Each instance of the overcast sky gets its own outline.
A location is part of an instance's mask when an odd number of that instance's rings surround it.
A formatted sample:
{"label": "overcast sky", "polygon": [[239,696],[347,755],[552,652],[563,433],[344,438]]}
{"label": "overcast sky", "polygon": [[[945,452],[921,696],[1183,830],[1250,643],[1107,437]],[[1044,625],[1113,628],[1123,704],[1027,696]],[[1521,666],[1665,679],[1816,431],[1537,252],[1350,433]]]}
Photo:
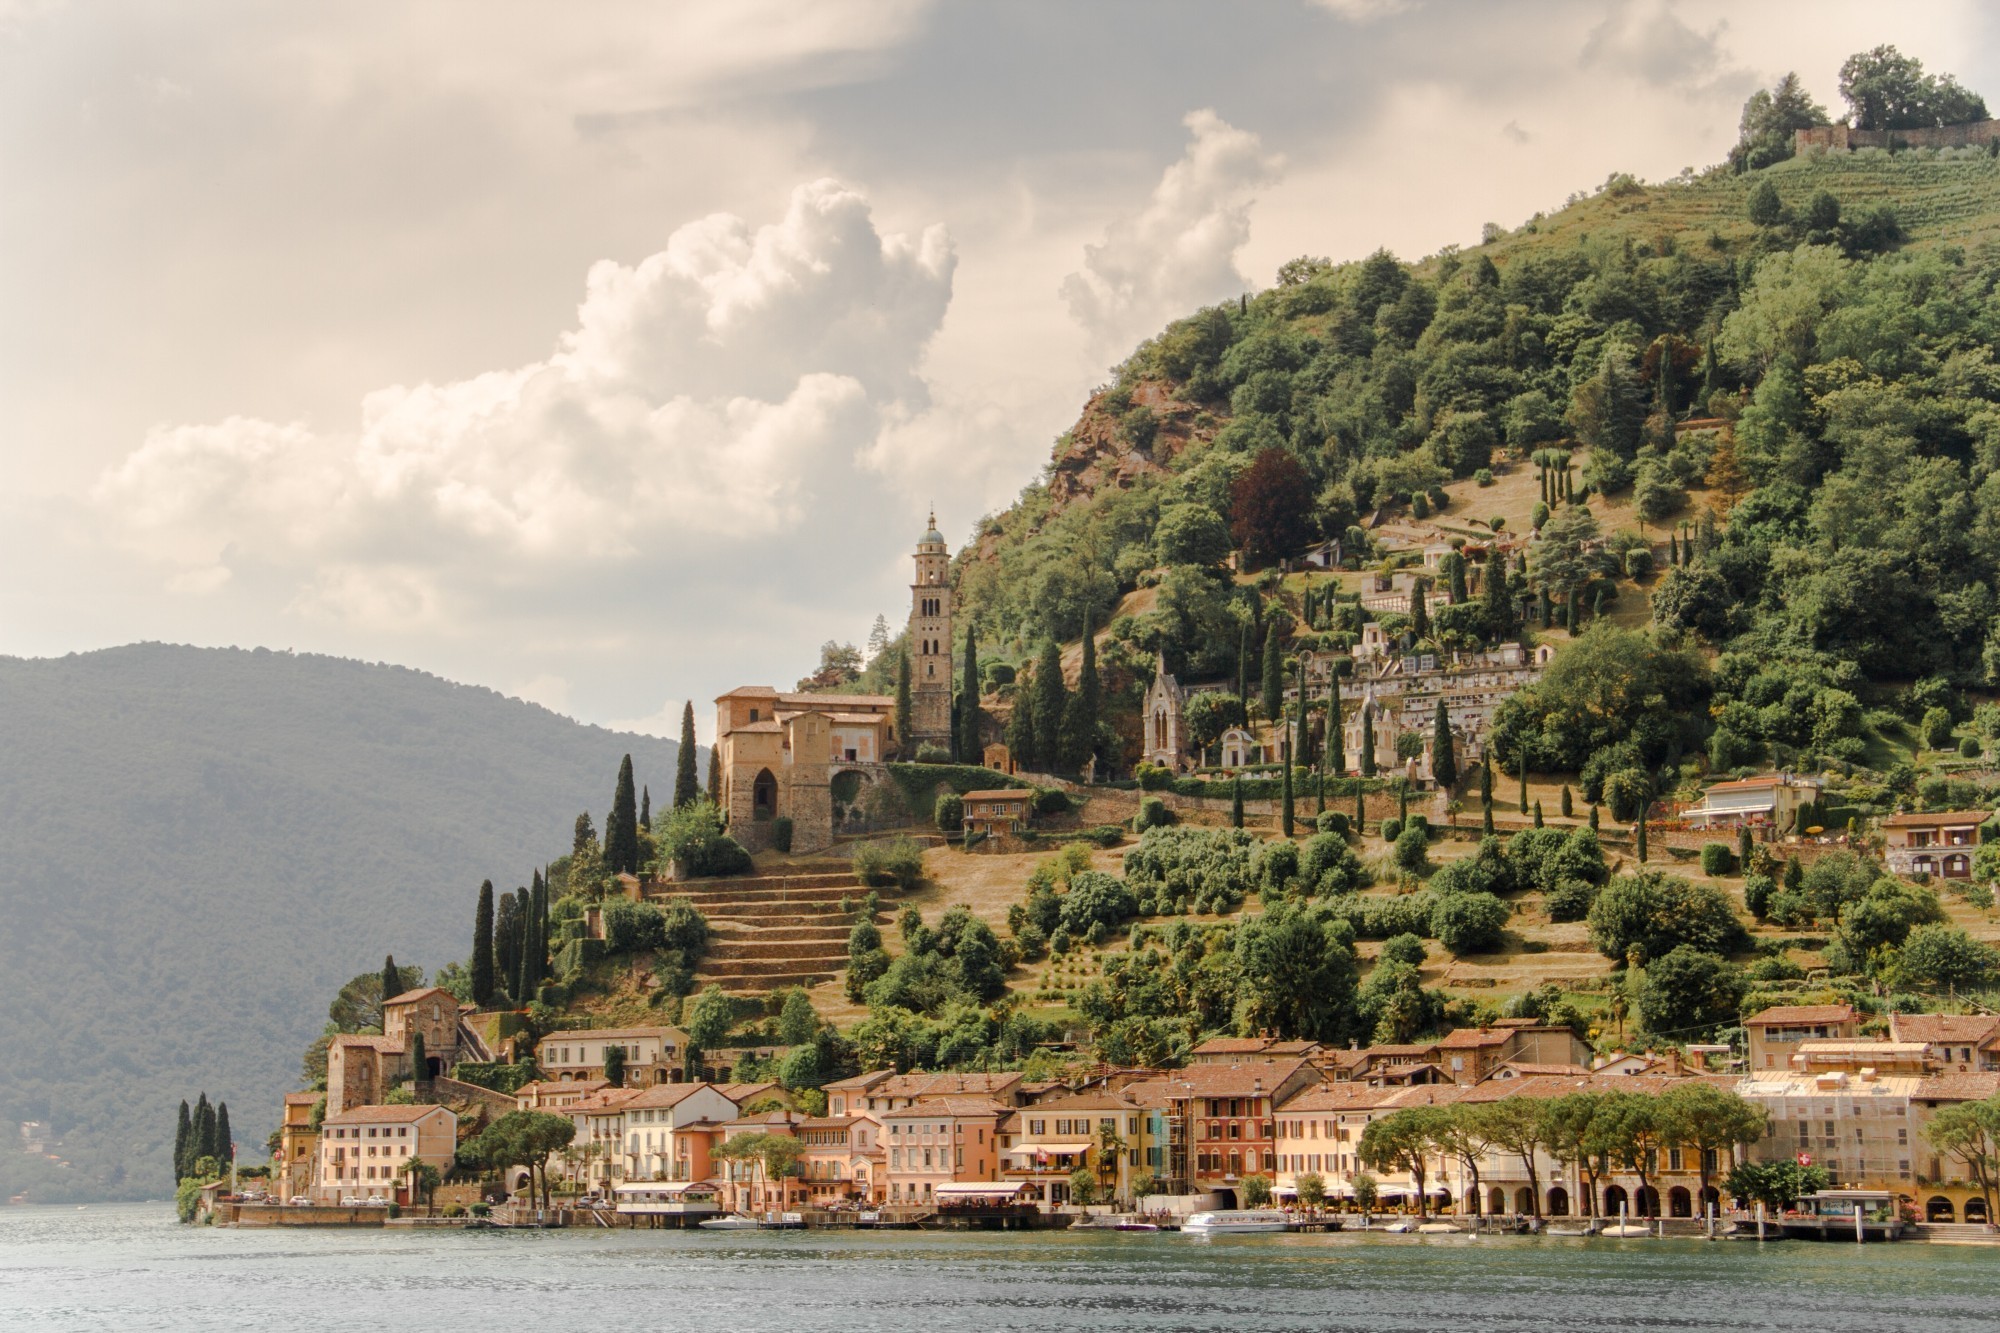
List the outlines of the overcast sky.
{"label": "overcast sky", "polygon": [[1723,157],[1746,94],[1794,68],[1837,114],[1836,68],[1848,52],[1889,41],[1991,96],[2000,90],[1994,15],[1973,3],[1495,3],[1365,0],[1254,4],[723,0],[719,3],[100,3],[0,0],[0,653],[46,656],[140,640],[285,647],[402,663],[527,697],[586,720],[673,734],[681,702],[750,682],[790,686],[829,637],[862,642],[876,613],[904,617],[910,552],[932,502],[953,546],[1030,481],[1106,369],[1170,317],[1259,285],[1300,252],[1353,259],[1383,244],[1411,258],[1549,208],[1620,169],[1658,180]]}

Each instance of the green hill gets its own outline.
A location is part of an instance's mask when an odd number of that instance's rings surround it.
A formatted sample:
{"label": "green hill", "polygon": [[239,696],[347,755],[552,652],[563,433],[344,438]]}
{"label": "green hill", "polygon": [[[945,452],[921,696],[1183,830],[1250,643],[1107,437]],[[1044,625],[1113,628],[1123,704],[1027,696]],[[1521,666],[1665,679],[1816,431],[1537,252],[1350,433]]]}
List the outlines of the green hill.
{"label": "green hill", "polygon": [[[385,952],[429,970],[468,953],[475,888],[485,876],[511,890],[549,850],[566,848],[579,809],[604,819],[621,754],[631,752],[641,782],[671,787],[675,744],[582,725],[530,704],[407,669],[287,653],[141,645],[50,660],[0,659],[0,900],[9,946],[0,977],[0,1109],[9,1142],[0,1154],[0,1192],[48,1200],[163,1196],[176,1103],[202,1089],[228,1100],[238,1141],[260,1154],[281,1092],[296,1085],[299,1053],[324,1024],[326,1000],[346,978],[380,966]],[[67,1166],[16,1150],[15,1121],[49,1121]]]}

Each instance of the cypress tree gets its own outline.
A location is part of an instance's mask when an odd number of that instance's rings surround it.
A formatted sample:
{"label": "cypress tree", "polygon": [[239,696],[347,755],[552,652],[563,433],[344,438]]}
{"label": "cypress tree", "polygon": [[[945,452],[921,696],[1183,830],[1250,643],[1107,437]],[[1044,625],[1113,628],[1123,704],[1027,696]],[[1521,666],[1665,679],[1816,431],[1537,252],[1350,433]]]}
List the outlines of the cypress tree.
{"label": "cypress tree", "polygon": [[1554,613],[1550,594],[1547,588],[1539,589],[1539,622],[1543,628],[1551,627]]}
{"label": "cypress tree", "polygon": [[495,959],[497,971],[496,984],[513,997],[518,969],[520,920],[518,903],[513,893],[502,893],[499,899],[495,927]]}
{"label": "cypress tree", "polygon": [[1027,681],[1021,681],[1016,688],[1006,734],[1006,741],[1011,758],[1017,766],[1031,771],[1037,768],[1037,720],[1034,714],[1034,692]]}
{"label": "cypress tree", "polygon": [[1541,803],[1538,798],[1533,804],[1533,827],[1540,829],[1545,827]]}
{"label": "cypress tree", "polygon": [[492,1003],[495,987],[494,927],[493,883],[489,879],[482,882],[477,902],[471,969],[471,984],[474,1003],[483,1009]]}
{"label": "cypress tree", "polygon": [[393,955],[387,955],[385,959],[381,975],[382,1002],[385,1006],[391,1000],[402,993],[403,988],[401,974],[393,959]]}
{"label": "cypress tree", "polygon": [[641,829],[650,830],[651,824],[650,793],[648,784],[641,788],[639,816],[639,824]]}
{"label": "cypress tree", "polygon": [[[712,747],[707,773],[707,795],[710,803],[718,808],[726,822],[727,811],[722,810],[722,779],[719,753]],[[904,674],[907,681],[907,661],[905,661]]]}
{"label": "cypress tree", "polygon": [[1636,822],[1635,829],[1636,856],[1639,863],[1644,864],[1648,858],[1646,821],[1642,810],[1640,817]]}
{"label": "cypress tree", "polygon": [[1519,786],[1518,793],[1519,813],[1524,815],[1528,813],[1529,806],[1526,759],[1524,754],[1519,762]]}
{"label": "cypress tree", "polygon": [[1480,777],[1480,795],[1483,804],[1490,806],[1492,802],[1493,786],[1493,778],[1490,751],[1482,754]]}
{"label": "cypress tree", "polygon": [[699,783],[697,773],[698,751],[692,702],[687,700],[684,707],[676,758],[676,777],[673,797],[674,809],[682,809],[695,803],[699,795]]}
{"label": "cypress tree", "polygon": [[[1244,827],[1244,807],[1240,773],[1233,778],[1232,789],[1231,826],[1239,829]],[[185,1103],[182,1109],[185,1113]]]}
{"label": "cypress tree", "polygon": [[1668,561],[1670,567],[1679,566],[1679,550],[1676,535],[1670,530]]}
{"label": "cypress tree", "polygon": [[196,1174],[194,1167],[202,1157],[214,1157],[215,1123],[214,1111],[207,1098],[203,1090],[192,1113],[191,1154],[189,1175]]}
{"label": "cypress tree", "polygon": [[1485,623],[1488,636],[1496,641],[1513,633],[1513,607],[1507,591],[1507,579],[1502,557],[1496,553],[1489,557],[1484,584]]}
{"label": "cypress tree", "polygon": [[1495,837],[1495,829],[1493,817],[1493,807],[1490,798],[1482,801],[1482,837]]}
{"label": "cypress tree", "polygon": [[1567,618],[1565,627],[1573,636],[1580,633],[1581,617],[1581,589],[1571,588],[1567,604]]}
{"label": "cypress tree", "polygon": [[1074,762],[1078,772],[1095,753],[1101,701],[1101,692],[1095,646],[1094,618],[1086,614],[1081,645],[1078,687],[1071,703],[1077,715],[1073,728]]}
{"label": "cypress tree", "polygon": [[1275,726],[1281,718],[1282,692],[1282,669],[1281,650],[1277,640],[1277,627],[1274,623],[1267,628],[1263,648],[1261,695],[1265,719]]}
{"label": "cypress tree", "polygon": [[915,748],[910,739],[912,696],[911,664],[908,649],[900,648],[896,680],[894,729],[900,757],[906,761],[914,758]]}
{"label": "cypress tree", "polygon": [[549,900],[546,881],[538,868],[533,872],[530,891],[530,980],[537,985],[548,977],[548,948],[547,931],[549,915]]}
{"label": "cypress tree", "polygon": [[1414,582],[1411,594],[1411,628],[1413,643],[1419,644],[1430,636],[1430,628],[1425,580],[1418,577]]}
{"label": "cypress tree", "polygon": [[1330,695],[1328,709],[1327,744],[1329,755],[1329,764],[1337,776],[1345,776],[1347,765],[1344,750],[1344,729],[1340,679],[1338,671],[1330,675]]}
{"label": "cypress tree", "polygon": [[1567,819],[1573,817],[1573,800],[1571,791],[1566,783],[1561,786],[1560,797],[1560,812],[1563,818]]}
{"label": "cypress tree", "polygon": [[1441,696],[1434,708],[1432,748],[1432,775],[1435,785],[1441,790],[1447,790],[1456,786],[1459,777],[1447,709]]}
{"label": "cypress tree", "polygon": [[520,923],[518,953],[516,958],[513,990],[517,1002],[525,1005],[532,998],[534,985],[530,961],[532,952],[534,927],[531,912],[531,896],[527,888],[518,888],[517,893],[517,918]]}
{"label": "cypress tree", "polygon": [[408,1049],[408,1054],[413,1085],[429,1081],[427,1049],[423,1034],[419,1031],[412,1034]]}
{"label": "cypress tree", "polygon": [[1594,833],[1599,831],[1600,825],[1599,804],[1594,802],[1590,805],[1588,822],[1590,828]]}
{"label": "cypress tree", "polygon": [[214,1136],[214,1155],[218,1163],[226,1169],[234,1154],[233,1139],[226,1102],[218,1101],[216,1105]]}
{"label": "cypress tree", "polygon": [[1236,691],[1238,700],[1246,709],[1249,701],[1248,684],[1250,678],[1249,661],[1252,649],[1252,639],[1250,625],[1246,622],[1240,629],[1236,668],[1237,672]]}
{"label": "cypress tree", "polygon": [[636,791],[631,758],[628,753],[622,759],[618,774],[611,811],[607,817],[603,848],[606,867],[612,873],[637,873],[639,851],[637,832]]}
{"label": "cypress tree", "polygon": [[976,638],[976,623],[968,622],[962,665],[962,679],[959,708],[957,746],[961,762],[975,765],[981,762],[982,754],[978,721],[980,706],[980,684]]}
{"label": "cypress tree", "polygon": [[189,1105],[183,1097],[180,1102],[172,1162],[175,1184],[190,1175],[192,1135],[192,1119]]}
{"label": "cypress tree", "polygon": [[1358,780],[1355,787],[1355,805],[1354,824],[1357,837],[1361,836],[1365,831],[1365,796],[1362,784]]}
{"label": "cypress tree", "polygon": [[1310,767],[1313,761],[1313,747],[1308,724],[1307,707],[1306,669],[1304,654],[1296,660],[1295,678],[1297,695],[1295,713],[1296,754],[1294,758],[1295,767]]}
{"label": "cypress tree", "polygon": [[1374,778],[1377,772],[1373,723],[1373,703],[1364,702],[1361,714],[1362,725],[1360,770],[1362,778]]}
{"label": "cypress tree", "polygon": [[1450,558],[1448,571],[1450,600],[1453,605],[1464,605],[1469,599],[1466,562],[1461,554],[1454,552]]}
{"label": "cypress tree", "polygon": [[1052,772],[1060,766],[1060,731],[1066,715],[1067,692],[1062,670],[1060,646],[1051,638],[1044,643],[1037,664],[1033,685],[1035,693],[1034,710],[1037,727],[1038,761]]}
{"label": "cypress tree", "polygon": [[1738,848],[1739,873],[1748,874],[1753,854],[1752,838],[1749,826],[1746,824],[1739,827]]}
{"label": "cypress tree", "polygon": [[1398,787],[1398,819],[1399,825],[1408,825],[1408,787],[1406,783],[1400,783]]}
{"label": "cypress tree", "polygon": [[1294,810],[1293,767],[1288,747],[1281,744],[1282,772],[1282,788],[1281,829],[1284,837],[1290,838],[1294,835],[1295,819]]}

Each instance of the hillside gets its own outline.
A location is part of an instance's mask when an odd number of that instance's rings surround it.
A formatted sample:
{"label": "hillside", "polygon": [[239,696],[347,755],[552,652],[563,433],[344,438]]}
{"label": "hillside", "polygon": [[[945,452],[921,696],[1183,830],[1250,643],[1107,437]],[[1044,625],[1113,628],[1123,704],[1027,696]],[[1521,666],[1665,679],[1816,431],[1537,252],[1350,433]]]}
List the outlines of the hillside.
{"label": "hillside", "polygon": [[[533,705],[403,668],[284,653],[140,645],[49,660],[0,659],[0,906],[9,943],[0,996],[0,1112],[9,1142],[0,1154],[0,1195],[28,1189],[37,1200],[162,1196],[176,1104],[202,1088],[229,1101],[237,1141],[258,1157],[282,1092],[296,1086],[299,1052],[322,1028],[327,1000],[345,979],[380,966],[385,952],[431,971],[468,953],[474,892],[482,877],[510,889],[554,850],[566,848],[579,809],[603,821],[621,755],[631,752],[640,782],[671,787],[675,744],[581,725]],[[51,1121],[66,1168],[16,1150],[15,1122]]]}

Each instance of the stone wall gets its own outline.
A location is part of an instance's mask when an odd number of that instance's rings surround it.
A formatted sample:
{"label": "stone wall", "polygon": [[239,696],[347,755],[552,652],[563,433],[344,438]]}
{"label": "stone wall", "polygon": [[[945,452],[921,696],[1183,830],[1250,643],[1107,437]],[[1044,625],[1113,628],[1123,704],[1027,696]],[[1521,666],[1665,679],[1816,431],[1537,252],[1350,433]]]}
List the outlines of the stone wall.
{"label": "stone wall", "polygon": [[1810,148],[1846,151],[1862,148],[1916,148],[1981,147],[2000,139],[2000,120],[1984,120],[1955,125],[1885,131],[1855,129],[1842,125],[1797,129],[1795,133],[1795,149],[1802,152]]}

